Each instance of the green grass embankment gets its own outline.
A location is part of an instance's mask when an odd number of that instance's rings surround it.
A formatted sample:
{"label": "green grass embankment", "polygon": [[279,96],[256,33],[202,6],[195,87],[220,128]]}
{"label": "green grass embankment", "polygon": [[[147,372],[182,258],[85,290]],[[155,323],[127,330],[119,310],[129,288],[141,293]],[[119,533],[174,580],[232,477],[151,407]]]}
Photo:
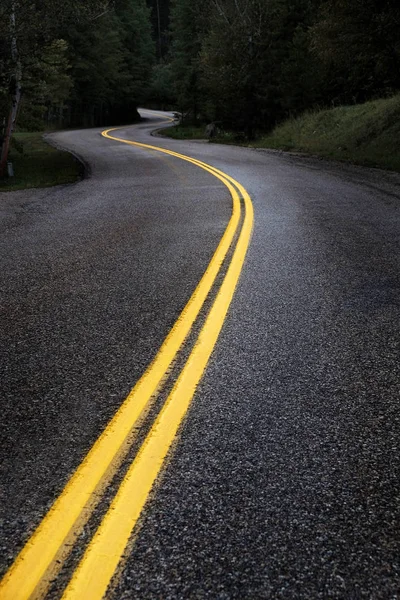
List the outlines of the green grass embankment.
{"label": "green grass embankment", "polygon": [[176,125],[176,126],[160,129],[157,133],[163,136],[179,140],[187,140],[202,139],[206,139],[205,130],[205,126]]}
{"label": "green grass embankment", "polygon": [[14,135],[15,140],[10,151],[9,160],[13,163],[14,177],[0,178],[0,191],[12,191],[30,188],[45,187],[61,184],[72,183],[78,180],[83,175],[83,168],[80,162],[70,153],[53,148],[43,140],[42,133],[18,133]]}
{"label": "green grass embankment", "polygon": [[400,171],[400,94],[389,99],[377,100],[360,105],[339,107],[332,109],[307,113],[295,119],[288,120],[274,129],[271,134],[258,140],[253,146],[265,148],[271,148],[309,153],[337,160],[344,160],[368,166],[375,166]]}
{"label": "green grass embankment", "polygon": [[[261,136],[250,144],[241,141],[237,134],[226,132],[213,140],[217,143],[225,143],[298,152],[321,156],[329,159],[347,161],[367,166],[378,167],[400,171],[400,94],[391,98],[373,101],[360,105],[338,107],[333,109],[310,112],[294,119],[287,120],[275,128],[269,135]],[[163,135],[177,139],[196,139],[205,137],[205,127],[192,127],[178,126],[163,130]]]}

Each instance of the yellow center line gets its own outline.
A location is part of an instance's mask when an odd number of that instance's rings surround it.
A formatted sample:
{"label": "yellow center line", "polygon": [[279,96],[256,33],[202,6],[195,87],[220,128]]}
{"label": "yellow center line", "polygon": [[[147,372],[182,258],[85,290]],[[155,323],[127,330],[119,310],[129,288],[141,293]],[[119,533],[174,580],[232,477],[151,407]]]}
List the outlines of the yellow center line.
{"label": "yellow center line", "polygon": [[229,268],[196,343],[173,389],[122,483],[109,509],[90,543],[61,600],[99,600],[103,597],[123,555],[135,526],[158,475],[163,467],[166,457],[189,407],[197,386],[204,372],[221,330],[237,284],[251,237],[253,222],[253,207],[248,193],[239,185],[242,191],[246,212],[240,235]]}
{"label": "yellow center line", "polygon": [[[235,181],[210,166],[183,155],[155,147],[124,140],[118,140],[133,145],[163,152],[193,163],[217,177],[230,191],[233,201],[233,211],[226,230],[200,282],[152,363],[130,393],[116,414],[75,472],[51,508],[22,550],[0,583],[0,600],[27,600],[33,597],[43,597],[51,580],[60,568],[76,536],[98,501],[102,492],[116,472],[124,455],[123,451],[130,433],[165,376],[171,364],[186,338],[204,303],[215,280],[236,232],[240,217],[240,201],[238,193],[231,183]],[[107,132],[103,132],[103,136],[112,138]]]}

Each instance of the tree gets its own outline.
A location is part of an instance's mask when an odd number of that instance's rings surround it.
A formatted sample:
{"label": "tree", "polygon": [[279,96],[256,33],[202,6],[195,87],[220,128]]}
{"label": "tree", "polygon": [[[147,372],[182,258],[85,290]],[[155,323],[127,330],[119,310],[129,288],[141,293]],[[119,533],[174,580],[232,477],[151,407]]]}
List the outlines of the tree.
{"label": "tree", "polygon": [[330,76],[326,86],[332,100],[338,102],[360,102],[377,96],[388,95],[400,89],[400,4],[397,0],[326,0],[320,6],[317,22],[311,30],[312,50],[324,65]]}
{"label": "tree", "polygon": [[262,44],[262,22],[264,18],[265,9],[258,0],[212,0],[212,16],[208,33],[204,40],[201,55],[201,68],[203,85],[214,105],[214,118],[235,129],[246,130],[249,137],[253,136],[254,119],[257,108],[257,96],[256,92],[258,73],[260,69],[260,64]]}
{"label": "tree", "polygon": [[193,0],[173,0],[171,7],[171,70],[174,83],[174,89],[180,111],[184,114],[190,112],[196,121],[199,109],[202,102],[202,92],[200,78],[200,65],[199,60],[203,37],[207,29],[207,1]]}
{"label": "tree", "polygon": [[137,106],[146,101],[151,86],[151,69],[155,59],[154,44],[152,40],[149,12],[144,0],[117,0],[113,10],[103,18],[99,18],[90,29],[82,26],[70,27],[66,36],[70,50],[71,75],[74,83],[70,105],[71,111],[70,121],[72,125],[97,126],[105,124],[117,124],[139,120]]}
{"label": "tree", "polygon": [[171,105],[175,100],[173,92],[173,81],[171,68],[170,64],[160,63],[153,68],[151,87],[151,97],[163,111],[165,107]]}
{"label": "tree", "polygon": [[[116,14],[119,20],[124,65],[123,69],[126,74],[125,86],[120,95],[120,110],[124,111],[123,106],[137,106],[146,102],[149,96],[151,81],[152,68],[155,62],[155,47],[151,33],[150,10],[147,6],[145,0],[116,0]],[[129,121],[129,115],[127,114],[122,118]]]}
{"label": "tree", "polygon": [[2,99],[6,88],[8,90],[10,110],[2,141],[2,148],[0,164],[0,175],[4,175],[8,156],[10,140],[14,130],[22,96],[25,74],[38,58],[44,47],[56,39],[61,28],[73,22],[84,22],[94,18],[97,12],[107,10],[108,0],[88,0],[84,3],[74,0],[67,2],[60,0],[3,0],[0,9],[0,34],[1,44],[4,50],[4,57],[0,64],[2,70],[0,77],[2,84]]}
{"label": "tree", "polygon": [[118,21],[114,13],[112,13],[103,18],[99,18],[89,29],[81,23],[70,27],[66,36],[69,49],[69,61],[71,65],[71,76],[73,83],[69,105],[69,112],[68,125],[89,127],[100,126],[107,122],[113,124],[110,115],[113,106],[119,89],[124,87],[125,81],[123,70],[123,54]]}
{"label": "tree", "polygon": [[37,57],[31,61],[30,68],[25,71],[23,94],[21,102],[21,113],[19,119],[20,127],[31,129],[42,129],[44,120],[48,125],[62,125],[64,112],[73,84],[70,72],[71,66],[68,59],[68,45],[65,40],[57,39],[45,46]]}
{"label": "tree", "polygon": [[11,67],[11,75],[9,83],[9,91],[11,98],[11,107],[7,123],[5,127],[4,134],[2,141],[2,148],[0,160],[0,177],[5,174],[11,138],[14,130],[21,98],[22,66],[20,55],[18,50],[17,35],[17,2],[12,2],[10,7],[9,20],[10,54],[9,67]]}
{"label": "tree", "polygon": [[169,48],[169,37],[168,32],[169,28],[170,0],[148,0],[148,4],[151,10],[151,20],[154,39],[156,43],[156,55],[159,62],[165,61]]}
{"label": "tree", "polygon": [[255,129],[269,129],[284,116],[304,109],[312,100],[315,77],[315,64],[308,50],[307,30],[312,14],[309,0],[271,0],[267,2],[260,0],[213,0],[213,9],[210,28],[203,44],[201,56],[202,81],[215,107],[216,118],[221,120],[231,128],[245,131],[249,138],[253,137]]}
{"label": "tree", "polygon": [[154,44],[151,35],[150,9],[144,0],[68,0],[2,0],[0,11],[0,47],[5,50],[0,60],[0,106],[4,115],[10,104],[12,108],[2,146],[3,170],[7,159],[9,143],[18,113],[21,123],[26,127],[40,127],[44,122],[60,125],[85,125],[90,126],[134,121],[138,119],[137,105],[145,102],[151,85],[151,71],[155,58]]}

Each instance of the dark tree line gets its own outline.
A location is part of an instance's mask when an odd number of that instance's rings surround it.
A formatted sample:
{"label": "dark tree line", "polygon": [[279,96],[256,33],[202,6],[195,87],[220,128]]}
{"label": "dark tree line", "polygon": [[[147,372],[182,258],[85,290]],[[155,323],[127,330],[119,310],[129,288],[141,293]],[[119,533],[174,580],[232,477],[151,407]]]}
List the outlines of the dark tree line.
{"label": "dark tree line", "polygon": [[159,61],[163,61],[167,55],[169,43],[169,28],[170,6],[169,0],[148,0],[148,5],[151,11],[151,21],[154,39],[156,43],[156,54]]}
{"label": "dark tree line", "polygon": [[16,124],[22,129],[42,129],[46,127],[87,126],[132,122],[138,119],[137,106],[148,100],[152,68],[155,61],[155,46],[151,31],[150,10],[145,0],[64,0],[0,0],[0,121],[2,136],[2,171],[8,150],[8,143]]}
{"label": "dark tree line", "polygon": [[68,48],[67,56],[70,65],[69,74],[73,84],[66,107],[67,122],[72,125],[96,126],[106,124],[116,124],[132,122],[138,119],[137,108],[148,99],[152,67],[155,59],[148,8],[143,0],[116,0],[112,9],[92,24],[78,24],[70,27],[64,35]]}
{"label": "dark tree line", "polygon": [[[358,102],[392,94],[400,89],[400,2],[394,0],[84,0],[0,0],[0,123],[4,138],[9,139],[16,122],[21,129],[42,129],[46,127],[95,126],[133,122],[138,118],[137,107],[146,103],[179,110],[190,120],[217,121],[250,137],[258,130],[265,131],[284,118],[315,107]],[[3,160],[6,146],[3,142]]]}
{"label": "dark tree line", "polygon": [[170,30],[171,38],[168,64],[163,67],[171,74],[169,88],[173,88],[175,99],[179,106],[193,118],[221,121],[227,126],[253,135],[255,129],[267,130],[284,118],[315,107],[361,102],[378,97],[392,94],[400,89],[400,3],[396,0],[171,0]]}

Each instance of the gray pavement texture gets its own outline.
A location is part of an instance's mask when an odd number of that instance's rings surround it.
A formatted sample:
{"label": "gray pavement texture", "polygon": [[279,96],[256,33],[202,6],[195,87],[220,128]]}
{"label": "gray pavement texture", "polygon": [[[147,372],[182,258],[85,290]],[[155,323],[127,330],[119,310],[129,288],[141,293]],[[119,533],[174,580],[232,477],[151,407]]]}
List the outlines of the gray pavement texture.
{"label": "gray pavement texture", "polygon": [[[120,131],[120,136],[161,145],[209,162],[239,180],[251,194],[255,210],[255,230],[245,265],[226,323],[167,466],[144,513],[137,538],[112,597],[124,599],[233,598],[310,599],[396,599],[400,597],[400,492],[399,486],[400,392],[399,314],[400,180],[399,175],[281,154],[225,146],[149,138],[152,122]],[[153,355],[200,276],[229,218],[230,198],[218,182],[192,166],[102,139],[94,130],[57,134],[58,140],[85,157],[92,166],[92,178],[73,186],[6,196],[2,203],[2,300],[6,344],[4,429],[7,445],[4,454],[4,553],[11,556]]]}

